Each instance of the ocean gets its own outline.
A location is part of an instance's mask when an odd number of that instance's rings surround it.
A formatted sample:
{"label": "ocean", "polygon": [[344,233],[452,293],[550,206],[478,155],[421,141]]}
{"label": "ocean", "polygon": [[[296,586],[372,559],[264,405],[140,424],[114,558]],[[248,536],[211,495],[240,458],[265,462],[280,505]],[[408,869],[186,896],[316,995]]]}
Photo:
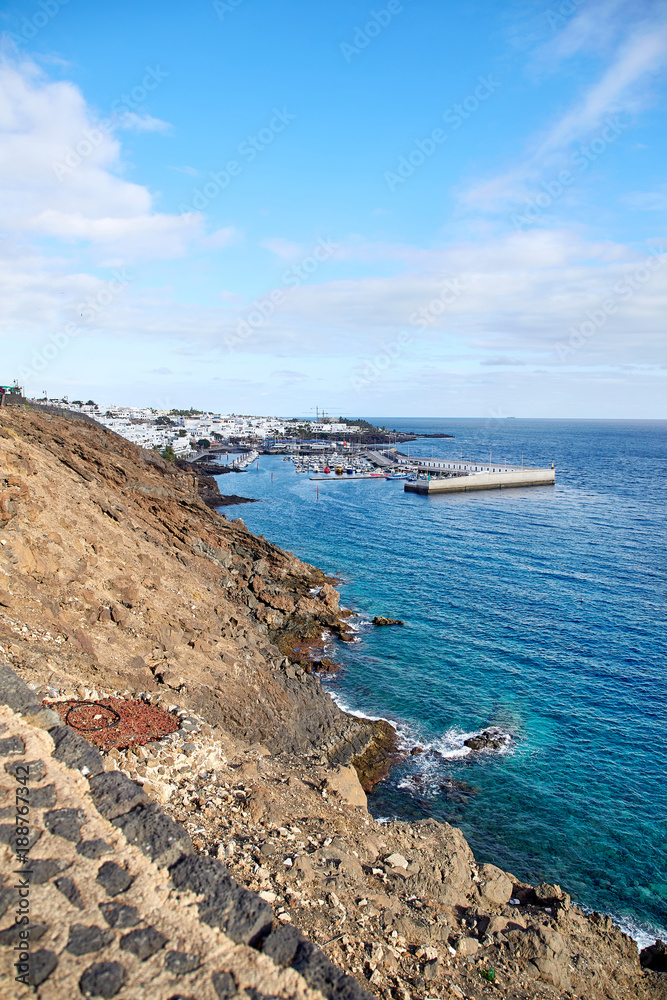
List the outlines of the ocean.
{"label": "ocean", "polygon": [[[346,709],[394,722],[406,746],[419,745],[425,751],[402,762],[368,799],[375,817],[413,819],[431,816],[460,826],[480,861],[491,862],[529,882],[557,882],[580,906],[608,913],[643,944],[667,935],[667,750],[666,489],[667,421],[592,421],[505,419],[368,419],[375,424],[419,434],[449,433],[453,439],[423,439],[410,444],[410,455],[502,461],[556,467],[556,485],[431,497],[404,493],[402,481],[312,482],[279,456],[261,456],[258,468],[218,480],[222,490],[263,500],[234,510],[253,531],[341,579],[342,604],[356,611],[357,642],[332,644],[331,654],[343,669],[324,683]],[[470,753],[463,739],[492,725],[512,737],[502,752]],[[404,627],[376,628],[370,623],[375,614],[404,620]]]}

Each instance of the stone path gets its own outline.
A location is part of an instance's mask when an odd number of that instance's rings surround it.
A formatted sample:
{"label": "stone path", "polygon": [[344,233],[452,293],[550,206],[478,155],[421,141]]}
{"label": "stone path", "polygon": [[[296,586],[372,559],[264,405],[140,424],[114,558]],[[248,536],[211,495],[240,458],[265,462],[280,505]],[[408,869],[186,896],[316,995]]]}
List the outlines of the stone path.
{"label": "stone path", "polygon": [[359,984],[330,963],[323,953],[294,927],[279,925],[266,901],[239,886],[218,859],[195,855],[187,832],[147,798],[141,787],[119,771],[104,772],[101,755],[49,711],[32,704],[31,690],[7,667],[0,667],[0,997],[21,998],[35,994],[44,1000],[92,996],[164,1000],[226,1000],[234,997],[263,1000],[274,997],[310,1000],[369,997]]}

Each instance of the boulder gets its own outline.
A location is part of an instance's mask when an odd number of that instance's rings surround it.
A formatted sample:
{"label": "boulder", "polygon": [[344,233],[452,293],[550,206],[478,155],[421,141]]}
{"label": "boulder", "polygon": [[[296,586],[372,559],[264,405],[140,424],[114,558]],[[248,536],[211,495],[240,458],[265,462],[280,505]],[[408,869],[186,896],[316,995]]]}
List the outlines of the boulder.
{"label": "boulder", "polygon": [[404,625],[404,621],[381,616],[377,616],[373,618],[373,624],[378,627],[390,626],[395,625],[401,626]]}
{"label": "boulder", "polygon": [[484,881],[479,886],[480,895],[483,902],[496,906],[504,906],[509,902],[513,891],[513,883],[500,869],[491,864],[485,864],[480,867],[480,874]]}
{"label": "boulder", "polygon": [[532,975],[564,992],[572,988],[569,973],[569,957],[565,949],[565,943],[560,933],[546,926],[539,926],[522,933],[520,947],[522,955],[529,960],[527,972]]}
{"label": "boulder", "polygon": [[361,785],[355,768],[351,766],[339,766],[334,774],[328,776],[325,780],[325,787],[327,791],[336,795],[348,805],[367,810],[367,797]]}
{"label": "boulder", "polygon": [[553,885],[543,882],[534,889],[532,902],[541,907],[548,907],[569,910],[571,903],[570,896],[562,890],[560,886],[555,884]]}
{"label": "boulder", "polygon": [[667,944],[660,940],[656,940],[655,944],[642,949],[640,956],[640,962],[642,967],[649,970],[660,973],[667,973]]}
{"label": "boulder", "polygon": [[504,748],[509,741],[509,736],[500,729],[496,727],[492,727],[464,740],[464,745],[475,751],[486,750],[499,750]]}
{"label": "boulder", "polygon": [[385,858],[385,863],[394,868],[398,868],[407,869],[409,864],[406,858],[402,855],[398,853],[394,853]]}
{"label": "boulder", "polygon": [[479,949],[480,945],[479,941],[476,938],[467,936],[460,939],[456,948],[456,954],[463,957],[469,957],[476,954]]}
{"label": "boulder", "polygon": [[[364,879],[363,869],[358,859],[347,851],[342,849],[334,843],[328,848],[322,848],[315,852],[313,857],[331,864],[337,869],[338,873],[344,875],[346,881],[351,880],[363,883]],[[297,858],[297,863],[305,861],[308,862],[308,858]],[[312,878],[312,864],[310,868]]]}
{"label": "boulder", "polygon": [[537,978],[548,984],[555,986],[559,990],[565,990],[569,991],[571,984],[566,965],[549,957],[539,957],[530,962],[527,970],[529,974],[533,973],[532,965],[537,971]]}
{"label": "boulder", "polygon": [[328,607],[334,609],[338,608],[340,597],[339,593],[329,584],[324,584],[318,594],[318,599]]}

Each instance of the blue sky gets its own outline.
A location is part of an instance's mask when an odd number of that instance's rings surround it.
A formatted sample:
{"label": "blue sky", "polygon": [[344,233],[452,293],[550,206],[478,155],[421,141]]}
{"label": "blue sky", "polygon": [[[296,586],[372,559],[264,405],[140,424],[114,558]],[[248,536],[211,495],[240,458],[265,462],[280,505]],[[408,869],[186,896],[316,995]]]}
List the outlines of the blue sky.
{"label": "blue sky", "polygon": [[667,4],[653,0],[561,0],[549,3],[321,0],[223,0],[153,5],[17,0],[0,11],[4,40],[0,67],[1,381],[18,377],[30,393],[225,411],[308,415],[316,406],[344,415],[665,417],[667,269],[665,84]]}

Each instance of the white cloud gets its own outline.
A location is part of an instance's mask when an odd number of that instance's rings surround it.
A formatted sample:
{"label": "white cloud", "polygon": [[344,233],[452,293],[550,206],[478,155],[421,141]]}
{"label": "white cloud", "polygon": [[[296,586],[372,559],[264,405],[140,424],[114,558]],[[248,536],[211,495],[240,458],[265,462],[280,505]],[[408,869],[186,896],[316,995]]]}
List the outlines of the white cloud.
{"label": "white cloud", "polygon": [[201,239],[201,245],[209,250],[214,250],[226,247],[236,241],[240,234],[235,227],[230,226],[219,229],[207,236]]}
{"label": "white cloud", "polygon": [[[648,260],[648,253],[638,254],[621,245],[587,242],[567,232],[539,230],[513,234],[481,245],[464,244],[433,252],[430,263],[418,270],[401,269],[391,276],[340,279],[291,289],[284,304],[246,339],[242,351],[254,355],[275,350],[277,344],[286,355],[328,353],[333,342],[340,350],[365,352],[392,340],[401,331],[412,331],[416,349],[439,347],[453,353],[472,350],[481,359],[489,353],[497,365],[504,352],[521,352],[521,360],[558,365],[555,349],[605,301],[613,299],[617,306],[599,331],[577,354],[577,364],[615,363],[640,357],[651,362],[664,359],[663,315],[667,308],[667,256],[647,281],[640,280],[635,289],[614,290]],[[247,303],[221,320],[220,344],[248,309]],[[425,311],[427,323],[420,323],[420,309]],[[352,252],[352,247],[343,245],[341,253]],[[380,257],[380,244],[374,250]]]}
{"label": "white cloud", "polygon": [[[594,132],[602,131],[605,145],[615,141],[613,130],[610,134],[606,124],[612,117],[617,132],[627,126],[618,121],[619,115],[636,113],[650,97],[654,76],[667,65],[667,25],[664,16],[650,24],[643,23],[617,47],[606,70],[571,107],[527,144],[526,152],[517,163],[502,174],[474,183],[461,194],[463,207],[492,213],[506,212],[509,205],[526,201],[547,171],[556,171],[568,163],[565,158],[574,143],[589,140]],[[582,45],[594,23],[587,14],[585,21],[577,21],[570,27]]]}
{"label": "white cloud", "polygon": [[[259,295],[240,296],[236,290],[219,290],[203,303],[181,299],[169,285],[148,288],[138,281],[129,284],[87,327],[95,344],[115,346],[124,337],[122,360],[145,353],[139,370],[181,378],[184,364],[224,373],[229,382],[262,362],[268,369],[256,392],[282,385],[287,399],[292,385],[314,380],[297,369],[308,371],[308,356],[337,391],[355,365],[406,330],[414,335],[393,386],[397,393],[437,385],[447,376],[453,391],[500,385],[502,377],[539,381],[533,370],[537,364],[556,380],[562,364],[555,347],[609,296],[618,298],[618,309],[564,366],[568,369],[606,370],[664,364],[664,316],[667,311],[667,265],[632,294],[621,297],[613,286],[638,267],[646,254],[618,243],[595,241],[547,227],[436,248],[369,240],[359,233],[340,241],[330,258],[344,277],[329,281],[326,267],[298,287],[283,289],[285,298],[232,356],[224,344]],[[31,345],[70,319],[80,322],[81,304],[100,294],[108,277],[83,272],[75,253],[82,246],[89,260],[124,262],[184,256],[190,249],[216,251],[240,241],[242,234],[227,225],[206,236],[202,214],[173,215],[156,212],[150,189],[128,179],[118,133],[95,132],[98,123],[78,89],[69,82],[51,83],[33,64],[0,65],[0,197],[6,234],[0,245],[0,328],[19,363],[23,363],[21,336]],[[544,159],[556,156],[599,116],[623,102],[636,101],[636,87],[663,58],[664,38],[652,39],[635,34],[616,54],[610,67],[584,97],[532,143],[532,150],[545,149]],[[489,182],[495,198],[520,197],[541,166],[532,152],[513,172]],[[292,262],[311,249],[276,235],[261,244],[280,260]],[[636,208],[661,209],[665,195],[660,191],[631,194]],[[431,310],[424,330],[411,319],[423,309]],[[163,131],[157,119],[141,118],[146,131]],[[235,271],[220,278],[232,288]],[[443,298],[444,287],[461,289]]]}
{"label": "white cloud", "polygon": [[287,261],[295,260],[303,254],[302,247],[281,237],[271,238],[261,241],[260,245],[281,259]]}
{"label": "white cloud", "polygon": [[65,241],[87,241],[98,245],[108,253],[115,253],[121,257],[129,255],[127,249],[130,245],[132,259],[143,257],[164,258],[179,256],[185,253],[193,238],[199,234],[201,227],[201,217],[195,213],[179,216],[146,213],[127,218],[112,217],[90,218],[79,212],[62,212],[52,209],[47,209],[25,222],[25,230],[42,235],[56,237]]}
{"label": "white cloud", "polygon": [[279,379],[284,384],[296,384],[304,382],[307,380],[308,376],[298,371],[286,370],[276,370],[271,373],[271,377]]}
{"label": "white cloud", "polygon": [[600,125],[606,115],[623,111],[635,106],[636,100],[633,88],[642,78],[664,67],[667,55],[667,27],[664,23],[649,30],[641,29],[621,47],[615,60],[597,83],[593,85],[579,102],[555,124],[545,138],[537,152],[538,157],[555,149],[562,149]]}
{"label": "white cloud", "polygon": [[185,165],[183,166],[173,166],[168,168],[178,172],[183,173],[189,176],[198,177],[201,172],[192,166]]}
{"label": "white cloud", "polygon": [[[80,91],[70,81],[50,82],[34,63],[26,59],[20,62],[0,61],[0,202],[5,230],[13,234],[29,233],[70,242],[79,241],[97,247],[105,260],[111,253],[116,260],[162,258],[182,255],[190,244],[203,236],[204,220],[200,214],[172,215],[154,212],[151,191],[118,175],[123,169],[121,144],[113,131],[105,131],[89,109]],[[144,131],[163,131],[167,125],[152,117],[132,113],[118,117],[118,124]]]}
{"label": "white cloud", "polygon": [[635,192],[630,192],[622,198],[622,201],[631,208],[642,211],[658,211],[662,212],[667,211],[667,184],[657,191]]}
{"label": "white cloud", "polygon": [[152,132],[169,133],[172,129],[171,124],[148,114],[138,114],[135,112],[126,112],[121,116],[119,116],[119,127],[127,129],[138,133],[145,132]]}
{"label": "white cloud", "polygon": [[[573,4],[559,4],[541,15],[549,25],[552,36],[546,43],[539,46],[533,57],[534,64],[539,67],[541,72],[556,70],[562,62],[580,53],[587,55],[608,51],[617,40],[619,34],[627,35],[629,26],[643,14],[641,0],[602,0],[598,2],[585,0],[579,12],[575,10]],[[567,12],[561,15],[559,8]]]}

